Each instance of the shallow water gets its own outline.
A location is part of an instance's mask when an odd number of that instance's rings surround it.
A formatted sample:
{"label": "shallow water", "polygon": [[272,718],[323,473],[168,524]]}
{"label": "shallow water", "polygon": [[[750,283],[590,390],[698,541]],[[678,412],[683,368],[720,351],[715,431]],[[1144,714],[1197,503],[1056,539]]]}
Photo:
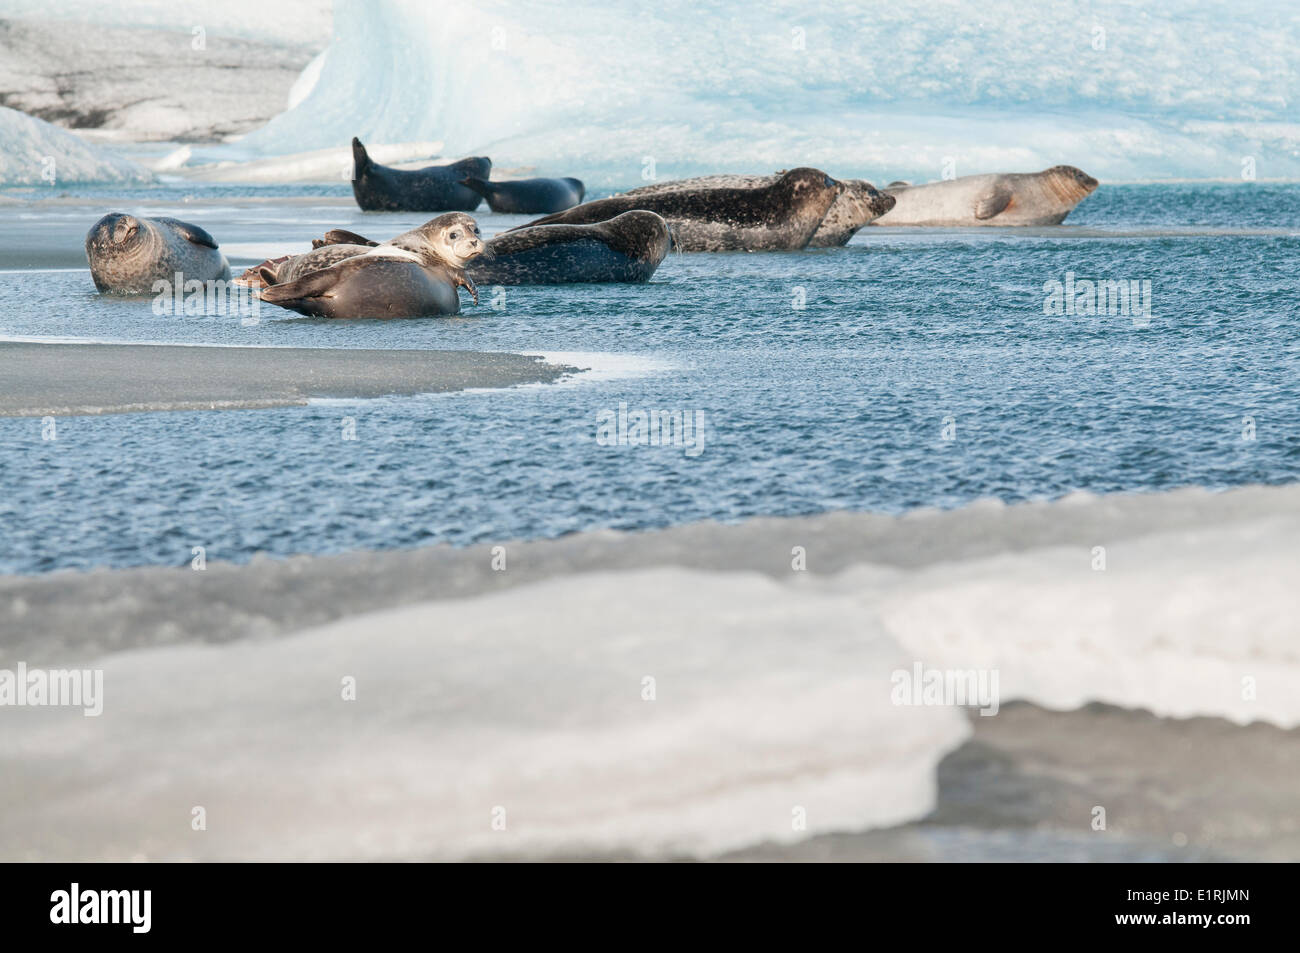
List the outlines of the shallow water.
{"label": "shallow water", "polygon": [[[190,219],[214,233],[236,265],[293,249],[330,226],[343,226],[383,239],[421,220],[419,216],[364,214],[334,198],[219,187],[140,191],[110,199],[92,192],[0,206],[0,336],[283,346],[468,349],[552,353],[597,371],[561,385],[251,411],[165,413],[60,419],[55,440],[43,440],[40,419],[0,419],[1,572],[188,562],[196,545],[213,560],[540,537],[602,527],[634,528],[846,509],[896,512],[923,505],[950,507],[987,495],[1010,501],[1068,493],[1290,482],[1300,473],[1300,281],[1300,185],[1103,186],[1058,230],[865,230],[846,248],[783,254],[671,255],[647,286],[482,288],[482,305],[452,320],[334,323],[302,319],[266,306],[253,327],[229,317],[158,317],[147,300],[109,300],[94,294],[80,249],[85,229],[110,206]],[[597,415],[622,403],[631,409],[704,415],[703,449],[597,444]],[[1080,278],[1151,281],[1152,309],[1146,316],[1044,314],[1045,284]],[[520,220],[483,214],[488,233]],[[345,418],[355,419],[356,440],[343,440]]]}

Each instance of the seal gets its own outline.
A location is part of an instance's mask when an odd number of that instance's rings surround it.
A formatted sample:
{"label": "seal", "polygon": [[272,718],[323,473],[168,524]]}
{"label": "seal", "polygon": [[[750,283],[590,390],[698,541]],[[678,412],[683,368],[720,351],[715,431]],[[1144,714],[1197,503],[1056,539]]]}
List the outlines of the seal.
{"label": "seal", "polygon": [[895,197],[878,189],[864,180],[843,180],[844,190],[832,206],[809,242],[809,247],[833,247],[846,245],[861,228],[877,220],[895,206]]}
{"label": "seal", "polygon": [[603,222],[587,225],[549,225],[529,227],[499,235],[488,242],[489,254],[467,265],[468,276],[477,283],[500,285],[622,282],[641,283],[648,281],[671,248],[672,240],[667,222],[655,212],[632,210]]}
{"label": "seal", "polygon": [[582,202],[585,195],[585,184],[576,178],[537,178],[494,182],[473,176],[460,180],[462,184],[484,197],[492,212],[512,214],[547,214],[559,212],[575,206]]}
{"label": "seal", "polygon": [[175,282],[177,273],[181,273],[183,281],[198,280],[203,282],[229,279],[229,265],[212,236],[200,227],[170,218],[144,218],[114,211],[104,216],[91,227],[84,243],[94,285],[102,294],[141,295],[155,293],[154,284],[159,281]]}
{"label": "seal", "polygon": [[[896,200],[864,180],[839,180],[844,187],[808,243],[808,247],[830,247],[846,245],[856,232],[893,208]],[[713,175],[642,187],[622,194],[634,196],[657,194],[683,187],[751,187],[771,185],[781,173],[775,175]]]}
{"label": "seal", "polygon": [[1098,187],[1099,181],[1073,166],[1059,165],[1039,172],[972,175],[923,185],[895,184],[885,190],[898,200],[893,209],[872,223],[881,226],[1038,226],[1059,224],[1078,204]]}
{"label": "seal", "polygon": [[477,223],[465,213],[448,213],[384,243],[373,243],[352,232],[332,232],[310,252],[278,262],[266,262],[256,268],[267,287],[261,291],[262,300],[310,316],[334,318],[380,318],[417,317],[459,313],[458,287],[475,288],[463,272],[467,262],[485,251]]}
{"label": "seal", "polygon": [[623,194],[582,204],[564,212],[542,218],[522,227],[559,224],[593,224],[635,209],[653,211],[665,219],[672,231],[674,246],[683,251],[728,251],[793,250],[805,248],[844,186],[817,168],[797,168],[779,175],[769,185],[716,187],[669,183],[655,191],[641,194]]}
{"label": "seal", "polygon": [[371,160],[363,144],[355,136],[352,140],[353,160],[352,186],[355,199],[361,209],[371,211],[405,211],[409,212],[474,211],[482,201],[482,195],[460,184],[467,177],[487,179],[491,171],[491,159],[484,157],[465,158],[452,164],[407,171],[386,167]]}

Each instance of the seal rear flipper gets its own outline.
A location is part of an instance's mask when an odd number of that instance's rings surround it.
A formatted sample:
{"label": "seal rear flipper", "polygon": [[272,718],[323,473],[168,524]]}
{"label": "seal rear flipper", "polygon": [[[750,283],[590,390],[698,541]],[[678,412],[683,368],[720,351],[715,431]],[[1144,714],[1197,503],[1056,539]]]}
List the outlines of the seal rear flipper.
{"label": "seal rear flipper", "polygon": [[174,228],[183,238],[194,244],[215,249],[219,247],[214,238],[205,230],[197,226],[171,218],[160,218],[155,220],[164,223]]}
{"label": "seal rear flipper", "polygon": [[1000,185],[992,188],[977,199],[974,210],[975,219],[987,220],[1003,212],[1011,202],[1012,196],[1011,191]]}
{"label": "seal rear flipper", "polygon": [[312,244],[313,250],[318,248],[332,245],[347,244],[376,247],[379,243],[368,239],[356,233],[343,229],[333,229],[326,232],[322,239],[313,239]]}
{"label": "seal rear flipper", "polygon": [[371,160],[364,146],[357,137],[353,137],[352,141],[353,163],[354,161],[353,176],[354,179],[359,178],[368,168],[371,164]]}
{"label": "seal rear flipper", "polygon": [[[308,299],[333,297],[334,288],[344,276],[339,268],[331,267],[309,274],[290,282],[272,285],[261,292],[262,300],[290,307],[292,302]],[[339,267],[346,268],[346,262]]]}
{"label": "seal rear flipper", "polygon": [[283,256],[278,258],[268,259],[245,270],[233,283],[249,287],[258,288],[276,283],[279,267],[293,256]]}

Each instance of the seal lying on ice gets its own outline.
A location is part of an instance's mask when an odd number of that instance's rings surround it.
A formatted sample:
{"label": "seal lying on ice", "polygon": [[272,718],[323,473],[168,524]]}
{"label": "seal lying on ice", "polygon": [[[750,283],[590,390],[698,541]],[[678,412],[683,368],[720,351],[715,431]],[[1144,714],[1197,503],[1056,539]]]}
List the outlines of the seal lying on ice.
{"label": "seal lying on ice", "polygon": [[[896,199],[863,180],[840,180],[844,188],[827,213],[808,243],[808,247],[831,247],[845,245],[859,229],[873,221],[894,207]],[[622,194],[633,196],[657,194],[686,187],[753,187],[770,185],[778,179],[778,175],[711,175],[642,187]]]}
{"label": "seal lying on ice", "polygon": [[493,212],[515,214],[548,214],[562,211],[581,203],[585,195],[585,184],[576,178],[537,178],[517,180],[493,181],[471,176],[462,180],[462,184],[483,196]]}
{"label": "seal lying on ice", "polygon": [[102,293],[136,295],[153,293],[156,281],[175,282],[177,273],[186,281],[224,280],[230,277],[228,263],[210,234],[200,227],[170,218],[146,218],[115,212],[104,216],[91,227],[84,243],[94,285]]}
{"label": "seal lying on ice", "polygon": [[489,254],[475,260],[467,268],[468,276],[478,283],[505,285],[619,282],[638,283],[648,281],[671,248],[671,235],[666,221],[657,213],[633,209],[606,221],[588,225],[543,225],[506,232],[488,242]]}
{"label": "seal lying on ice", "polygon": [[463,271],[467,262],[485,251],[477,223],[465,213],[450,213],[384,243],[374,244],[350,232],[333,232],[310,253],[256,266],[258,273],[267,286],[261,292],[262,300],[311,316],[338,318],[417,317],[459,313],[458,286],[475,290]]}
{"label": "seal lying on ice", "polygon": [[491,170],[491,160],[485,157],[466,158],[451,164],[408,171],[393,169],[374,162],[358,138],[352,139],[353,171],[352,187],[357,204],[362,210],[427,212],[450,211],[474,211],[482,201],[481,195],[461,184],[461,180],[471,176],[487,179]]}
{"label": "seal lying on ice", "polygon": [[1060,165],[1038,172],[973,175],[922,185],[895,185],[885,190],[896,199],[895,208],[872,223],[881,226],[903,225],[926,226],[1030,226],[1059,224],[1078,204],[1098,187],[1098,181],[1075,167]]}
{"label": "seal lying on ice", "polygon": [[698,186],[688,183],[666,183],[657,190],[640,194],[624,194],[586,203],[560,213],[542,218],[522,227],[559,224],[580,225],[605,221],[632,210],[654,211],[665,219],[672,230],[674,245],[682,251],[792,250],[805,248],[844,187],[821,170],[799,167],[777,176],[770,184],[720,187]]}

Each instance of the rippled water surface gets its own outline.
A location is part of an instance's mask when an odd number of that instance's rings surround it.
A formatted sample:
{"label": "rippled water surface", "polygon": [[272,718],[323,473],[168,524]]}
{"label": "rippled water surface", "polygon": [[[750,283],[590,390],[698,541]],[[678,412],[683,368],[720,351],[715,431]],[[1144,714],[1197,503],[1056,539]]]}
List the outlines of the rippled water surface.
{"label": "rippled water surface", "polygon": [[[792,254],[671,255],[648,285],[483,288],[482,305],[455,319],[349,322],[310,321],[266,306],[254,327],[227,317],[158,317],[147,300],[105,300],[93,291],[80,246],[86,227],[110,207],[190,219],[213,232],[236,265],[287,252],[334,225],[386,239],[422,217],[364,214],[330,196],[293,195],[280,202],[249,190],[142,193],[111,199],[90,193],[39,203],[22,194],[0,210],[0,336],[283,346],[500,350],[547,354],[592,370],[558,385],[266,410],[135,414],[60,419],[55,441],[43,440],[40,419],[0,419],[0,572],[187,562],[195,545],[211,560],[539,537],[601,527],[636,529],[706,519],[955,505],[990,495],[1009,501],[1065,494],[1294,481],[1300,466],[1300,185],[1103,186],[1061,228],[1036,230],[864,230],[849,247]],[[699,412],[705,421],[702,449],[598,444],[597,416],[622,402],[634,410]],[[1085,279],[1150,281],[1152,308],[1147,315],[1044,314],[1045,283]],[[484,215],[489,233],[520,220]],[[355,419],[356,440],[343,440],[343,418]]]}

